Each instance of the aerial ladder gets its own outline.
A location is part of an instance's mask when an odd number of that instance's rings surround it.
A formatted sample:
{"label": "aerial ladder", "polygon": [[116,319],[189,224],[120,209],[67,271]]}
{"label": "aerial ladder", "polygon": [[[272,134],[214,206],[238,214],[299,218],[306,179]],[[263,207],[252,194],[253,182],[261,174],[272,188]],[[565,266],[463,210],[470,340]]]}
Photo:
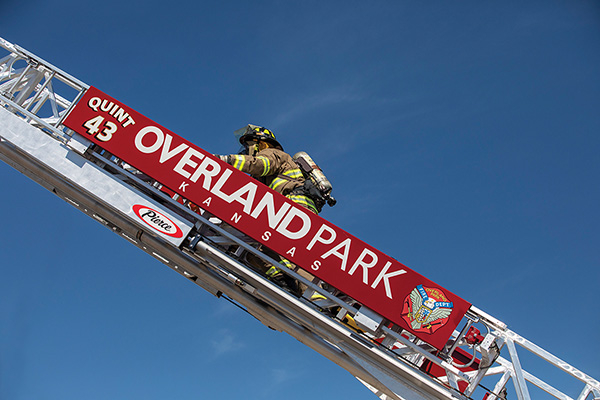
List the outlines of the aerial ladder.
{"label": "aerial ladder", "polygon": [[[269,328],[287,333],[348,371],[381,399],[421,400],[446,399],[506,399],[510,380],[517,399],[526,400],[542,392],[546,398],[600,400],[600,382],[509,329],[507,325],[414,271],[276,193],[94,87],[88,85],[15,44],[0,38],[0,159],[209,293],[237,304]],[[262,245],[293,262],[295,268],[281,270],[305,289],[302,293],[290,292],[261,275],[248,260],[248,254],[275,266],[279,263],[260,249]],[[578,383],[578,393],[569,396],[522,365],[533,357]]]}

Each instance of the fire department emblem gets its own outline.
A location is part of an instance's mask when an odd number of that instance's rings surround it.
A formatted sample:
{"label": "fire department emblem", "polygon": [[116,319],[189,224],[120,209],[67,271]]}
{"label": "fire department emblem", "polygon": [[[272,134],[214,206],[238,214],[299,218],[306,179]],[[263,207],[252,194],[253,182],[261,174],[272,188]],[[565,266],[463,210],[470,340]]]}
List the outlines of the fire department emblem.
{"label": "fire department emblem", "polygon": [[434,288],[430,288],[419,285],[405,298],[402,314],[403,319],[407,322],[414,331],[419,332],[433,333],[447,323],[453,308],[453,303],[449,301],[441,289]]}

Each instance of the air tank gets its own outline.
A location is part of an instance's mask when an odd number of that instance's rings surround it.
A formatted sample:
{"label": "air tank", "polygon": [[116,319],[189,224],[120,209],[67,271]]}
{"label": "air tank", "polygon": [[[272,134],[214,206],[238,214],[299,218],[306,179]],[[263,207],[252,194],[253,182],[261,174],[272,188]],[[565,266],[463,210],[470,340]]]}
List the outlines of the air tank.
{"label": "air tank", "polygon": [[336,201],[330,195],[332,189],[332,185],[318,165],[313,160],[306,152],[302,151],[295,154],[292,158],[298,165],[304,174],[311,179],[324,198],[331,207]]}

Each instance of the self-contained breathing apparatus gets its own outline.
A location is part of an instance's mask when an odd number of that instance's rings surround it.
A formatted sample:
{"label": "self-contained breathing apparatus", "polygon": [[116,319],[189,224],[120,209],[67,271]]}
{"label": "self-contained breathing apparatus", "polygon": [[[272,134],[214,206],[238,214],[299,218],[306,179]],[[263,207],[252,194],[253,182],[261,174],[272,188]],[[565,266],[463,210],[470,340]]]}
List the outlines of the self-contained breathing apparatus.
{"label": "self-contained breathing apparatus", "polygon": [[307,196],[313,200],[319,213],[326,202],[331,208],[338,202],[331,194],[332,190],[332,186],[330,182],[319,167],[306,152],[301,151],[295,154],[292,158],[298,166],[302,173],[305,179],[303,186],[299,187],[295,191],[299,189]]}

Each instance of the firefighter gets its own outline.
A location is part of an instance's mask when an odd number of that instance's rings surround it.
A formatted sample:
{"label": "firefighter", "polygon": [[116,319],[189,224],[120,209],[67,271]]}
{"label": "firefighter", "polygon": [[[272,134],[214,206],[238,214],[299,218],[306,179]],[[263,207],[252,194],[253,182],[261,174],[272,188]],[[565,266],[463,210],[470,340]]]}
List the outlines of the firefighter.
{"label": "firefighter", "polygon": [[284,152],[281,145],[270,130],[252,124],[235,132],[243,148],[240,154],[232,154],[218,157],[235,168],[247,173],[272,189],[282,194],[303,207],[317,214],[317,207],[312,199],[299,190],[303,186],[305,179],[301,171],[290,155]]}
{"label": "firefighter", "polygon": [[[313,199],[305,194],[303,189],[305,178],[295,162],[290,155],[283,151],[281,144],[277,141],[274,134],[269,129],[253,125],[249,125],[235,132],[243,149],[237,154],[217,155],[221,160],[250,175],[272,189],[312,212],[318,215],[318,209]],[[282,286],[287,287],[298,294],[305,289],[304,285],[300,285],[281,272],[280,268],[268,264],[252,254],[248,254],[247,259],[253,266],[257,267],[273,281]],[[282,265],[288,268],[295,267],[292,263],[269,249],[263,248],[263,252],[276,260]],[[301,269],[297,272],[309,280],[313,279],[312,275]]]}

